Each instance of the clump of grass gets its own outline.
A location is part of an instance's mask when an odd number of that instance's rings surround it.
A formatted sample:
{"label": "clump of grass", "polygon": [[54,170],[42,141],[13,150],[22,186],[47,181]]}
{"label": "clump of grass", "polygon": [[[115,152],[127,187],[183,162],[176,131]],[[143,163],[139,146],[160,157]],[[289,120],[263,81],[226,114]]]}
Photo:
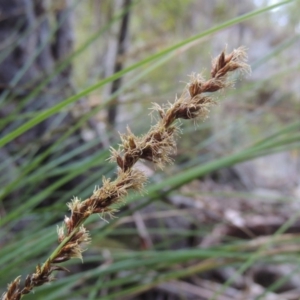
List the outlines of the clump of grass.
{"label": "clump of grass", "polygon": [[65,217],[63,225],[57,229],[59,246],[51,254],[42,266],[37,265],[34,273],[28,274],[22,287],[20,275],[9,284],[7,290],[2,296],[2,300],[17,300],[29,293],[36,287],[52,281],[55,277],[51,274],[55,271],[63,271],[67,269],[57,264],[73,258],[82,258],[82,253],[91,239],[88,232],[83,225],[87,218],[93,214],[113,215],[115,211],[111,206],[123,202],[130,189],[138,192],[142,192],[147,179],[143,172],[134,168],[135,163],[140,159],[151,161],[158,167],[162,169],[173,161],[171,157],[176,151],[176,136],[179,132],[178,119],[199,119],[204,120],[208,116],[210,107],[216,103],[212,98],[210,93],[221,90],[233,84],[228,77],[229,73],[237,70],[249,72],[250,68],[246,63],[246,52],[243,46],[227,54],[223,51],[212,63],[211,78],[206,80],[200,75],[192,74],[189,82],[180,97],[176,99],[174,103],[169,103],[165,108],[155,103],[152,108],[154,112],[158,112],[159,117],[156,124],[150,128],[149,132],[139,137],[134,135],[128,127],[127,133],[121,135],[121,143],[118,149],[111,148],[111,154],[110,161],[118,163],[118,171],[116,179],[103,178],[101,187],[96,187],[92,195],[87,199],[82,201],[76,197],[67,205],[71,212],[69,217]]}

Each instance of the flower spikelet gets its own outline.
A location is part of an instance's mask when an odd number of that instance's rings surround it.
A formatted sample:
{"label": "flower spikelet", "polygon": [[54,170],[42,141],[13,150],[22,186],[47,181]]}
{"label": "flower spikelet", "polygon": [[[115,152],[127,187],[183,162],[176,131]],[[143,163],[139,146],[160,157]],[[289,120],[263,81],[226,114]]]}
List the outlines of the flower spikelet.
{"label": "flower spikelet", "polygon": [[134,169],[134,168],[127,171],[124,171],[121,169],[118,170],[118,178],[116,182],[116,185],[120,191],[122,195],[127,195],[129,189],[130,190],[134,190],[142,194],[144,190],[144,186],[147,180],[147,178],[143,172],[137,169]]}
{"label": "flower spikelet", "polygon": [[220,55],[213,60],[212,65],[211,74],[212,78],[221,78],[227,74],[229,72],[231,72],[237,70],[247,73],[251,72],[250,66],[246,63],[247,57],[246,48],[244,47],[239,47],[238,49],[234,49],[231,53],[227,55],[224,50]]}
{"label": "flower spikelet", "polygon": [[122,134],[121,137],[122,143],[118,151],[114,149],[111,149],[111,160],[116,161],[121,169],[125,171],[129,170],[139,159],[150,161],[157,165],[161,169],[167,164],[172,162],[170,155],[176,153],[176,143],[174,138],[174,134],[176,131],[175,127],[166,128],[160,123],[156,124],[158,125],[153,126],[147,134],[140,137],[138,137],[132,134],[129,128],[127,130],[127,134]]}
{"label": "flower spikelet", "polygon": [[55,259],[54,258],[53,263],[60,263],[64,261],[66,261],[72,258],[78,258],[82,259],[82,254],[81,254],[85,249],[86,245],[90,242],[90,238],[89,233],[83,225],[82,225],[76,232],[72,237],[63,247],[57,255]]}
{"label": "flower spikelet", "polygon": [[20,280],[21,276],[17,276],[10,284],[8,284],[7,292],[2,295],[2,299],[5,300],[11,300],[9,299],[17,300],[21,299],[20,288]]}
{"label": "flower spikelet", "polygon": [[178,127],[174,126],[167,128],[164,126],[163,122],[159,122],[159,123],[151,128],[148,134],[141,138],[141,143],[143,146],[141,157],[143,159],[153,162],[158,168],[163,169],[167,165],[173,162],[171,155],[176,154],[176,145],[175,136],[177,132],[177,128]]}
{"label": "flower spikelet", "polygon": [[76,227],[81,225],[83,221],[89,217],[92,213],[91,209],[90,208],[85,201],[81,201],[78,197],[74,197],[67,205],[70,210],[71,210],[71,214],[70,218],[66,217],[65,218],[64,222],[68,230],[68,233],[72,232],[72,230]]}

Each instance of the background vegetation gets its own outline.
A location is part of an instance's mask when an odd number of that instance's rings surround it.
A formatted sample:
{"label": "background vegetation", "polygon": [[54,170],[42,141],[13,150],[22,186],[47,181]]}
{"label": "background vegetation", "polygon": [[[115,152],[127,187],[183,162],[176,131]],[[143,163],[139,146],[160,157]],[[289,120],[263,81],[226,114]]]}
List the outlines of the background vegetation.
{"label": "background vegetation", "polygon": [[0,281],[1,293],[18,274],[24,277],[33,271],[37,263],[42,263],[56,245],[56,227],[68,213],[66,205],[74,195],[84,199],[90,195],[103,176],[115,177],[115,165],[107,162],[109,146],[119,143],[118,131],[125,132],[127,124],[136,135],[145,132],[152,125],[148,110],[152,102],[165,103],[180,93],[192,72],[209,73],[211,59],[227,46],[229,51],[241,45],[248,47],[252,75],[236,83],[236,88],[219,94],[219,105],[212,110],[210,119],[198,124],[183,122],[181,126],[183,134],[178,143],[178,154],[173,165],[162,172],[143,163],[150,177],[144,197],[134,194],[129,197],[115,219],[90,218],[87,227],[91,232],[92,242],[84,255],[84,263],[74,260],[64,263],[71,273],[59,273],[55,282],[39,287],[26,299],[298,299],[300,295],[299,284],[299,198],[300,194],[299,167],[299,36],[300,26],[298,17],[299,1],[218,1],[181,0],[177,1],[97,1],[15,1],[1,2],[2,16],[0,20],[0,134],[0,198],[1,229],[0,236]]}

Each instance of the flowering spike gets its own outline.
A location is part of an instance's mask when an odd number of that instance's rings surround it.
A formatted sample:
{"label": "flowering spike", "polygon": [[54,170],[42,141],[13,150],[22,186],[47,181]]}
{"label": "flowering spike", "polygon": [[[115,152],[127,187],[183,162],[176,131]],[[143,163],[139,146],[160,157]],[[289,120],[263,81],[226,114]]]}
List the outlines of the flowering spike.
{"label": "flowering spike", "polygon": [[138,137],[134,135],[128,126],[127,133],[120,135],[121,143],[118,150],[110,148],[111,155],[109,160],[118,164],[117,178],[113,181],[109,178],[102,177],[102,187],[96,187],[92,195],[87,199],[83,201],[75,197],[67,205],[71,213],[70,217],[65,217],[63,226],[57,228],[59,245],[42,266],[37,265],[34,273],[27,276],[23,288],[20,288],[20,277],[18,277],[8,285],[7,292],[2,296],[2,300],[18,300],[33,290],[33,288],[53,280],[52,271],[67,271],[64,267],[55,265],[73,258],[82,258],[82,253],[90,240],[89,233],[82,224],[92,214],[108,215],[112,217],[117,210],[110,206],[122,203],[130,190],[134,190],[142,193],[147,179],[144,173],[133,168],[136,162],[141,159],[153,162],[157,167],[162,168],[173,161],[171,156],[176,153],[176,145],[175,138],[180,129],[175,120],[182,119],[194,119],[198,118],[205,119],[208,115],[210,107],[215,104],[209,93],[218,91],[233,84],[227,79],[228,73],[238,70],[249,72],[250,68],[245,62],[247,57],[245,48],[241,47],[228,54],[224,51],[212,62],[211,79],[205,80],[201,75],[191,74],[190,80],[181,96],[164,108],[154,103],[152,110],[158,112],[161,119],[145,135]]}

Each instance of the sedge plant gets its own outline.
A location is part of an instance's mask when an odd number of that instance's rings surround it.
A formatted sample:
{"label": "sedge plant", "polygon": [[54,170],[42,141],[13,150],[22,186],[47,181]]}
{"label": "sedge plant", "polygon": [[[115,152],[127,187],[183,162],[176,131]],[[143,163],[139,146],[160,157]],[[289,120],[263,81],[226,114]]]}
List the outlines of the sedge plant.
{"label": "sedge plant", "polygon": [[212,61],[211,77],[207,81],[201,74],[192,74],[188,83],[180,97],[176,98],[174,102],[163,106],[154,103],[152,110],[157,113],[156,124],[152,126],[148,132],[141,136],[135,136],[128,127],[126,133],[120,135],[121,143],[118,149],[111,148],[110,161],[116,163],[118,168],[117,175],[115,180],[103,177],[102,186],[95,188],[91,196],[83,201],[75,197],[67,205],[70,211],[70,215],[65,217],[62,226],[58,227],[58,245],[42,265],[37,265],[35,270],[32,274],[28,274],[22,285],[20,276],[16,277],[12,282],[8,284],[7,290],[2,296],[2,300],[18,300],[32,291],[36,287],[54,280],[53,271],[66,271],[66,268],[59,264],[76,257],[82,259],[82,253],[91,239],[88,231],[84,226],[84,222],[93,214],[112,215],[116,212],[115,205],[122,204],[130,189],[142,193],[147,179],[145,174],[134,166],[138,160],[146,160],[154,163],[158,168],[162,169],[168,164],[172,163],[172,156],[176,151],[176,136],[180,133],[178,119],[185,119],[207,119],[211,106],[216,104],[211,94],[233,85],[228,75],[235,71],[249,72],[251,67],[246,63],[247,55],[244,47],[240,47],[228,54],[224,51]]}

